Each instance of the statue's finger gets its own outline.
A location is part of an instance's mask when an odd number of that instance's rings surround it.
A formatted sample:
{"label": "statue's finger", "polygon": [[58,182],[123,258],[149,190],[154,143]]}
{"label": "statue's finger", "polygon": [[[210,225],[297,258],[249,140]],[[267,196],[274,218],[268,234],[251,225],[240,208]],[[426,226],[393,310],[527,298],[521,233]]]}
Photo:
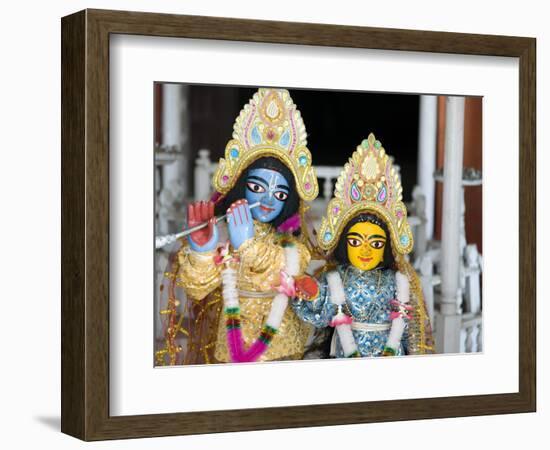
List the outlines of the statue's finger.
{"label": "statue's finger", "polygon": [[216,223],[216,221],[215,217],[211,217],[208,222],[208,234],[210,238],[213,235],[214,231],[214,227]]}
{"label": "statue's finger", "polygon": [[195,221],[195,217],[194,204],[192,203],[188,205],[188,223],[194,223]]}
{"label": "statue's finger", "polygon": [[242,220],[244,224],[248,224],[249,223],[248,212],[247,213],[248,206],[247,204],[243,202],[240,207],[241,217],[242,215]]}
{"label": "statue's finger", "polygon": [[229,225],[230,226],[235,225],[233,211],[232,207],[230,207],[227,211],[227,221]]}
{"label": "statue's finger", "polygon": [[203,222],[206,220],[204,212],[204,201],[200,201],[199,206],[199,219],[202,223]]}
{"label": "statue's finger", "polygon": [[214,204],[213,202],[210,202],[208,203],[209,217],[214,217]]}
{"label": "statue's finger", "polygon": [[250,207],[247,201],[244,205],[245,216],[247,224],[248,223],[250,223],[252,219],[251,216],[251,212]]}

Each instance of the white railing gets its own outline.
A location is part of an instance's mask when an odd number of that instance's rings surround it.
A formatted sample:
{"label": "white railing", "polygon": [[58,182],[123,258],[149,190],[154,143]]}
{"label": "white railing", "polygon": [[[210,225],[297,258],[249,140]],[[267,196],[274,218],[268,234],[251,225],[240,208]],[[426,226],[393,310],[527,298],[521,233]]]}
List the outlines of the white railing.
{"label": "white railing", "polygon": [[481,313],[465,313],[462,317],[462,321],[460,339],[460,353],[470,353],[481,352],[483,349],[483,336],[482,317]]}
{"label": "white railing", "polygon": [[218,164],[211,161],[210,156],[210,151],[206,149],[202,149],[198,151],[198,156],[195,161],[194,176],[194,198],[198,200],[204,200],[209,198],[212,192],[211,181]]}
{"label": "white railing", "polygon": [[315,170],[318,178],[323,181],[320,186],[320,192],[323,198],[326,201],[330,200],[333,194],[334,186],[336,180],[340,174],[342,168],[335,166],[315,166]]}
{"label": "white railing", "polygon": [[[482,314],[481,289],[482,259],[475,244],[466,246],[460,260],[459,275],[460,290],[457,299],[456,311],[461,315],[460,328],[454,331],[458,337],[460,352],[482,352]],[[440,305],[440,294],[441,276],[438,272],[441,255],[441,249],[436,247],[427,251],[420,257],[415,260],[414,267],[419,273],[422,285],[425,301],[432,324],[435,326],[435,313]]]}

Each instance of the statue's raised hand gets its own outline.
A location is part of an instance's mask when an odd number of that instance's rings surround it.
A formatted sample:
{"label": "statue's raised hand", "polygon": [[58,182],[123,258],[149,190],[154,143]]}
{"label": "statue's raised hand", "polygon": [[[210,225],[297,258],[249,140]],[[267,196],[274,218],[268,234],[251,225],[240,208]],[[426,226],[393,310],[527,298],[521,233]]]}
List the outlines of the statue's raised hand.
{"label": "statue's raised hand", "polygon": [[214,250],[218,242],[218,229],[216,223],[216,219],[214,215],[214,202],[209,202],[201,201],[199,202],[194,202],[188,206],[187,227],[191,228],[205,222],[208,222],[208,226],[200,230],[194,232],[189,235],[189,242],[192,249],[199,252],[205,252]]}
{"label": "statue's raised hand", "polygon": [[238,249],[244,242],[254,236],[254,224],[248,201],[245,199],[234,202],[227,211],[227,219],[229,236],[231,244],[234,249]]}

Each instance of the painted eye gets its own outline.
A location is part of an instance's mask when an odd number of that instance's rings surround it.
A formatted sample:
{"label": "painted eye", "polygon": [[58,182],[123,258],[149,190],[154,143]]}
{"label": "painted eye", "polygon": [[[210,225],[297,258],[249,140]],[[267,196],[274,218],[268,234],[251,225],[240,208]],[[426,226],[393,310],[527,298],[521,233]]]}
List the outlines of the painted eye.
{"label": "painted eye", "polygon": [[350,245],[352,247],[358,247],[360,246],[362,242],[358,239],[354,238],[349,238],[347,239],[348,245]]}
{"label": "painted eye", "polygon": [[275,198],[280,201],[285,201],[288,197],[289,196],[286,192],[280,191],[278,191],[274,193]]}
{"label": "painted eye", "polygon": [[265,192],[265,188],[258,184],[253,182],[247,182],[247,187],[251,192],[256,193],[261,193]]}
{"label": "painted eye", "polygon": [[370,244],[371,247],[375,249],[380,249],[384,247],[385,243],[385,241],[381,240],[375,240],[377,241],[372,241]]}

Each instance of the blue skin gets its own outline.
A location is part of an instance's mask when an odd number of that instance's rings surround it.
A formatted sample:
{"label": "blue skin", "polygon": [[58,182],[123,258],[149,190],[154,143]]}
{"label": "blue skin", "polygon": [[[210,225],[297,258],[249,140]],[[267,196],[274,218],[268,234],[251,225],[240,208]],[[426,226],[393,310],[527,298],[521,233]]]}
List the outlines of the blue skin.
{"label": "blue skin", "polygon": [[289,184],[282,174],[274,170],[269,169],[259,168],[250,171],[247,178],[247,187],[245,197],[249,204],[253,204],[259,201],[261,202],[260,206],[254,208],[251,212],[254,219],[264,223],[269,223],[276,219],[282,211],[290,191]]}
{"label": "blue skin", "polygon": [[[232,204],[227,213],[228,232],[231,244],[234,249],[238,249],[247,240],[254,237],[254,224],[252,219],[265,223],[269,223],[276,219],[282,211],[290,191],[289,184],[285,177],[275,170],[262,168],[250,170],[247,177],[245,198]],[[219,235],[216,224],[214,225],[212,238],[202,246],[198,245],[189,237],[190,246],[194,251],[205,252],[214,250],[218,243]],[[249,205],[260,202],[259,206],[251,210]]]}
{"label": "blue skin", "polygon": [[[252,218],[264,223],[269,223],[276,219],[282,211],[289,194],[290,190],[289,184],[285,177],[275,170],[262,168],[258,168],[249,171],[246,182],[246,191],[245,196],[246,202],[242,201],[236,205],[232,205],[228,218],[228,228],[231,245],[237,249],[247,240],[254,236],[254,227]],[[259,206],[251,210],[249,205],[260,202]]]}

